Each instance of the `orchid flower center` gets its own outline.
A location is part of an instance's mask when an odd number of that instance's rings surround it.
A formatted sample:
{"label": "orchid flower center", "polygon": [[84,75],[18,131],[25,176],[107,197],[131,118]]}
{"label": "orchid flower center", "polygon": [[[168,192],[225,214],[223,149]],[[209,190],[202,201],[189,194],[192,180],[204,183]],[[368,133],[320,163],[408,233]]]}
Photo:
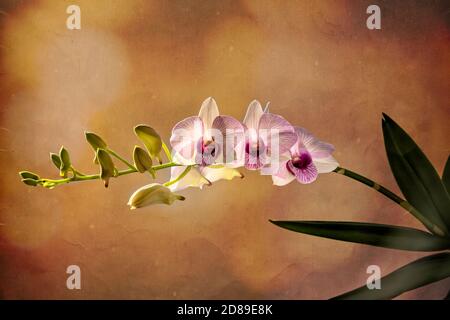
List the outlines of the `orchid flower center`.
{"label": "orchid flower center", "polygon": [[216,154],[216,144],[214,140],[209,140],[203,143],[203,147],[202,149],[203,153],[206,153],[212,156],[213,158]]}
{"label": "orchid flower center", "polygon": [[292,165],[296,168],[302,170],[302,169],[306,169],[312,162],[312,158],[308,151],[303,151],[305,152],[301,152],[300,155],[294,155],[291,160]]}
{"label": "orchid flower center", "polygon": [[205,166],[213,164],[219,152],[219,145],[215,142],[213,137],[213,139],[209,140],[199,140],[198,145],[198,152],[199,150],[197,162],[198,163],[202,165]]}

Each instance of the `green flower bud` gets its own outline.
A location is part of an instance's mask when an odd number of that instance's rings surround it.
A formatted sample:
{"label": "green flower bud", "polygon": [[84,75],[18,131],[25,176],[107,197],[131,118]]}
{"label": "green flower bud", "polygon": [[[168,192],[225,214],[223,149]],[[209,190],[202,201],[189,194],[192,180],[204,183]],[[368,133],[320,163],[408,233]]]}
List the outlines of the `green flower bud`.
{"label": "green flower bud", "polygon": [[135,191],[131,196],[128,203],[132,210],[138,208],[155,204],[164,204],[171,205],[174,201],[179,200],[184,201],[185,197],[174,193],[168,188],[160,184],[156,183],[152,183],[144,186]]}
{"label": "green flower bud", "polygon": [[60,169],[61,165],[61,160],[58,154],[52,153],[50,153],[50,156],[51,160],[55,166],[59,169]]}
{"label": "green flower bud", "polygon": [[47,181],[43,183],[43,187],[50,189],[52,189],[57,185],[53,182],[51,182]]}
{"label": "green flower bud", "polygon": [[101,137],[94,133],[85,131],[85,137],[88,142],[92,147],[96,152],[98,148],[105,149],[107,148],[107,144],[106,143]]}
{"label": "green flower bud", "polygon": [[106,143],[101,137],[94,133],[85,131],[85,137],[89,144],[91,145],[95,152],[95,155],[93,161],[96,164],[98,164],[97,151],[99,148],[104,149],[108,148]]}
{"label": "green flower bud", "polygon": [[152,160],[148,153],[145,150],[138,146],[135,146],[133,153],[133,158],[135,166],[140,173],[142,173],[148,171],[152,173]]}
{"label": "green flower bud", "polygon": [[26,185],[35,186],[36,186],[40,183],[36,180],[31,178],[24,178],[26,179],[22,179],[22,182],[26,184]]}
{"label": "green flower bud", "polygon": [[19,171],[19,175],[23,178],[21,179],[26,179],[39,180],[40,178],[39,176],[31,172],[27,171],[21,171],[20,173]]}
{"label": "green flower bud", "polygon": [[65,177],[67,176],[67,172],[70,170],[71,166],[71,162],[69,154],[67,150],[63,147],[62,146],[59,153],[59,157],[61,161],[60,170],[60,176]]}
{"label": "green flower bud", "polygon": [[101,169],[100,174],[101,178],[104,182],[105,187],[108,187],[109,181],[110,178],[115,176],[116,174],[115,166],[111,157],[107,151],[103,149],[97,149],[97,158],[99,162]]}
{"label": "green flower bud", "polygon": [[162,147],[162,141],[158,133],[152,128],[148,126],[144,125],[137,125],[134,129],[136,135],[144,144],[147,150],[151,157],[156,158],[161,162],[160,154]]}

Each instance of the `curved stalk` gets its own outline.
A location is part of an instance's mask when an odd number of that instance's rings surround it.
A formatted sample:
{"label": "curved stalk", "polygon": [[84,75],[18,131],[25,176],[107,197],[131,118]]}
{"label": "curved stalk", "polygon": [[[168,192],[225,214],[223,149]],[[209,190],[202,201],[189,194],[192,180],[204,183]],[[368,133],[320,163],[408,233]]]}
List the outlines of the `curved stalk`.
{"label": "curved stalk", "polygon": [[163,141],[162,144],[162,148],[165,153],[167,158],[170,161],[168,162],[173,162],[173,159],[170,151],[166,144]]}
{"label": "curved stalk", "polygon": [[[61,179],[53,180],[55,179],[47,179],[43,178],[38,181],[44,183],[46,182],[51,183],[55,186],[68,183],[84,181],[96,180],[101,179],[100,174],[92,174],[90,175],[81,175],[83,176],[76,175],[72,177]],[[163,164],[152,167],[153,170],[156,171],[175,166],[179,166],[179,164],[172,162],[167,163]],[[130,168],[128,169],[121,170],[113,177],[117,177],[134,173],[139,172],[134,168]]]}
{"label": "curved stalk", "polygon": [[339,167],[337,167],[334,172],[348,177],[366,185],[377,191],[396,203],[409,212],[420,221],[424,224],[425,227],[433,233],[445,237],[446,233],[424,216],[408,202],[388,189],[372,180],[365,177],[357,173],[347,169]]}
{"label": "curved stalk", "polygon": [[136,167],[132,164],[117,154],[117,153],[110,149],[106,149],[107,152],[125,164],[131,169],[135,169],[133,170],[137,171]]}
{"label": "curved stalk", "polygon": [[163,184],[163,185],[167,187],[176,183],[186,176],[189,171],[191,170],[192,166],[187,166],[185,170],[175,179],[167,182]]}

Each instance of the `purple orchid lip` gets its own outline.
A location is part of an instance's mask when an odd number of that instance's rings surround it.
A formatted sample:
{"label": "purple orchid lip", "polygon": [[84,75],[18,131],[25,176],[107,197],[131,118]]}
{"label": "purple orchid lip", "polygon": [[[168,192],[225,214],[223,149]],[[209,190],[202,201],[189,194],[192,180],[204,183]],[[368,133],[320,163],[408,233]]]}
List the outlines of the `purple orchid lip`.
{"label": "purple orchid lip", "polygon": [[219,153],[220,149],[220,145],[213,140],[215,139],[204,141],[200,139],[197,144],[198,148],[197,149],[198,153],[197,154],[197,161],[195,161],[203,166],[205,166],[213,164],[217,157]]}
{"label": "purple orchid lip", "polygon": [[245,145],[245,167],[250,170],[255,170],[259,169],[265,165],[267,148],[264,144],[264,143],[260,138],[258,142],[255,146],[251,146],[249,142],[247,141]]}
{"label": "purple orchid lip", "polygon": [[306,151],[305,150],[300,152],[300,155],[294,155],[291,160],[291,162],[293,166],[294,167],[301,170],[306,169],[312,162],[312,158],[310,154]]}

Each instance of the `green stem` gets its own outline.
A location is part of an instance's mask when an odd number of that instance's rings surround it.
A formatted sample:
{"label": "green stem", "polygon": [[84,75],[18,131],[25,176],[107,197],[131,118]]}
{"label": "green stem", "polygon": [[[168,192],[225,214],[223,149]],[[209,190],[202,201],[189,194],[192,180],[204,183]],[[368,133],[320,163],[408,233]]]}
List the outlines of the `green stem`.
{"label": "green stem", "polygon": [[191,170],[192,166],[187,166],[185,170],[175,179],[167,182],[163,184],[163,185],[167,187],[176,183],[186,176],[189,171]]}
{"label": "green stem", "polygon": [[368,186],[382,194],[399,205],[406,210],[423,223],[425,227],[433,233],[444,237],[446,233],[437,226],[430,221],[424,216],[408,202],[391,191],[383,186],[375,182],[374,181],[345,168],[337,167],[334,172],[348,177],[364,184]]}
{"label": "green stem", "polygon": [[129,162],[117,154],[117,153],[110,149],[106,149],[107,152],[118,159],[119,160],[125,164],[131,169],[137,170],[134,165]]}
{"label": "green stem", "polygon": [[173,161],[171,153],[169,149],[165,143],[163,141],[162,143],[162,147],[170,163],[171,162]]}
{"label": "green stem", "polygon": [[[55,186],[68,183],[75,182],[83,181],[96,180],[101,179],[101,178],[100,174],[92,174],[90,175],[85,175],[81,176],[75,175],[75,176],[62,179],[55,180],[51,179],[40,179],[39,181],[43,183],[46,182],[53,183]],[[173,162],[169,162],[167,163],[152,167],[153,170],[156,171],[175,166],[181,166],[178,164]],[[137,169],[133,168],[128,168],[130,169],[119,170],[117,173],[116,177],[138,172]]]}

